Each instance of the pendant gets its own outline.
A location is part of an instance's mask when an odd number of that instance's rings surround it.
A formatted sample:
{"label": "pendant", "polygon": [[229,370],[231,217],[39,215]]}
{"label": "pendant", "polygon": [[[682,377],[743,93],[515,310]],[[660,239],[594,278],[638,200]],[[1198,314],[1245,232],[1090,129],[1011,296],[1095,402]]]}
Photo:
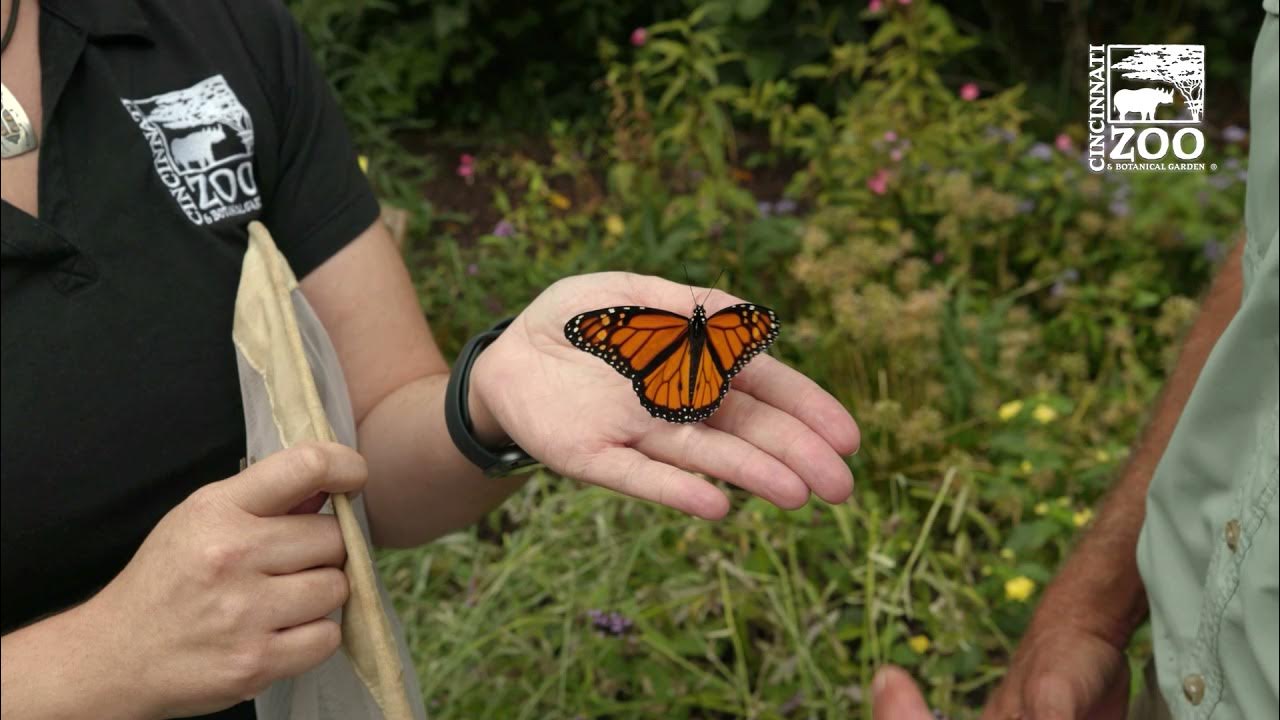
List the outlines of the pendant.
{"label": "pendant", "polygon": [[24,109],[7,87],[0,83],[0,131],[0,157],[7,159],[21,155],[37,148],[38,142],[32,125]]}

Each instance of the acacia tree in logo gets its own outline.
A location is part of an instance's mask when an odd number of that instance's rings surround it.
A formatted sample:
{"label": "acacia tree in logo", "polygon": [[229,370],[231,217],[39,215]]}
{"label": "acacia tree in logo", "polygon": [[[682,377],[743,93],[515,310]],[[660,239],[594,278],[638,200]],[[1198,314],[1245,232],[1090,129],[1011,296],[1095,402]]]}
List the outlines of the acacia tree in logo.
{"label": "acacia tree in logo", "polygon": [[1204,47],[1200,45],[1148,45],[1135,47],[1129,56],[1111,65],[1112,70],[1120,71],[1120,75],[1127,79],[1160,81],[1174,86],[1182,95],[1193,121],[1200,122],[1204,104]]}

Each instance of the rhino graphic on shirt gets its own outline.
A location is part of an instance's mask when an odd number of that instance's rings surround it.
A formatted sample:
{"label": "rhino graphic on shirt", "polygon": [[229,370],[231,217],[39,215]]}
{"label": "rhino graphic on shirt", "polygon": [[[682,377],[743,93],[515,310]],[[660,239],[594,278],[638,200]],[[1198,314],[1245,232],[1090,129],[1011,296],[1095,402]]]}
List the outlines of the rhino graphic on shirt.
{"label": "rhino graphic on shirt", "polygon": [[1173,102],[1172,91],[1155,88],[1142,88],[1140,89],[1122,89],[1115,92],[1113,96],[1113,106],[1118,120],[1126,120],[1129,114],[1135,112],[1139,114],[1140,120],[1147,121],[1154,120],[1157,108],[1160,104],[1169,104]]}
{"label": "rhino graphic on shirt", "polygon": [[173,140],[170,147],[172,156],[179,167],[184,170],[192,168],[201,168],[211,166],[215,161],[213,150],[214,145],[226,139],[224,128],[220,125],[215,127],[205,128],[180,138]]}
{"label": "rhino graphic on shirt", "polygon": [[210,224],[233,218],[252,217],[262,208],[254,169],[254,130],[251,116],[222,75],[215,75],[190,86],[141,99],[121,99],[124,106],[140,127],[152,151],[155,170],[188,219],[198,225]]}

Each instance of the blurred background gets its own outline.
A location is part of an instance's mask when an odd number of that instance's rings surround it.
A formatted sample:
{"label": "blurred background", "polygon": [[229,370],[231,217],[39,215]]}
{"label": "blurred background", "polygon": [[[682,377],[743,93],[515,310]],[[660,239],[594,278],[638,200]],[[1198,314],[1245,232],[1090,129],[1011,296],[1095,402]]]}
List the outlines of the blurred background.
{"label": "blurred background", "polygon": [[[884,0],[412,1],[291,0],[293,10],[343,105],[368,171],[398,231],[427,316],[447,353],[498,318],[516,313],[544,287],[564,275],[620,268],[706,284],[724,269],[721,288],[776,309],[786,325],[774,353],[816,379],[851,408],[863,427],[863,449],[851,462],[859,485],[849,503],[784,512],[726,486],[735,506],[727,520],[710,524],[542,473],[480,526],[417,550],[380,553],[433,718],[782,718],[869,717],[867,684],[879,663],[898,662],[917,675],[940,714],[973,718],[1005,667],[1040,593],[1124,459],[1216,266],[1242,236],[1249,64],[1261,4],[1208,0],[1143,3]],[[1083,164],[1089,43],[1203,43],[1207,60],[1204,172],[1091,175]],[[1145,631],[1130,648],[1135,668],[1151,654]]]}

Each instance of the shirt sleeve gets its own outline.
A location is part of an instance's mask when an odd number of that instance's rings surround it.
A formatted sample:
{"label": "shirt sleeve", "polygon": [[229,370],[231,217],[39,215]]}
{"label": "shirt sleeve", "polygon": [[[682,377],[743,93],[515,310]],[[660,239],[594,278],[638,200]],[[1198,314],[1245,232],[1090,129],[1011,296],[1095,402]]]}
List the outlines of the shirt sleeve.
{"label": "shirt sleeve", "polygon": [[256,28],[242,27],[252,43],[255,39],[266,45],[248,49],[259,56],[263,71],[276,76],[262,79],[271,90],[277,147],[262,150],[274,153],[270,175],[264,173],[262,220],[300,280],[375,223],[381,213],[378,202],[359,164],[341,110],[325,78],[315,62],[299,27],[280,0],[269,0],[249,15],[269,15],[268,22]]}

